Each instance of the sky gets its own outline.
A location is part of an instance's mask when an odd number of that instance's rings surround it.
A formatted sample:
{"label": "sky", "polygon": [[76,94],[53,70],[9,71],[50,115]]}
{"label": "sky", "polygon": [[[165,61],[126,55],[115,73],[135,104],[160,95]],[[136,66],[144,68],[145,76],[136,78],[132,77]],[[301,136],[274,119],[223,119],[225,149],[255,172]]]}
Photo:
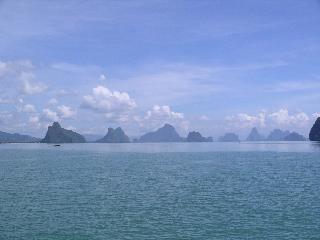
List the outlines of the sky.
{"label": "sky", "polygon": [[279,1],[265,0],[192,0],[83,1],[79,0],[38,1],[0,0],[0,131],[15,132],[43,137],[49,124],[58,120],[63,127],[85,134],[105,134],[108,127],[121,126],[130,137],[136,137],[170,122],[182,136],[193,130],[199,131],[205,136],[217,137],[227,132],[235,132],[243,138],[256,126],[263,135],[276,128],[298,132],[306,136],[315,119],[319,116],[320,84],[319,56],[320,52],[320,0],[283,0]]}

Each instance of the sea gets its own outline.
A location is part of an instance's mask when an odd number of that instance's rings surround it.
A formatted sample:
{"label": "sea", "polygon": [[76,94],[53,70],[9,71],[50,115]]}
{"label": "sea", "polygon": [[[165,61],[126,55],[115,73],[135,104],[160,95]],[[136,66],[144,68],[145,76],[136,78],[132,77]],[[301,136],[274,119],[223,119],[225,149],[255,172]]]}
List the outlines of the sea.
{"label": "sea", "polygon": [[320,144],[308,142],[217,143],[177,143],[85,144],[63,144],[56,146],[49,144],[0,144],[0,240],[107,240],[173,240],[248,239],[320,239]]}

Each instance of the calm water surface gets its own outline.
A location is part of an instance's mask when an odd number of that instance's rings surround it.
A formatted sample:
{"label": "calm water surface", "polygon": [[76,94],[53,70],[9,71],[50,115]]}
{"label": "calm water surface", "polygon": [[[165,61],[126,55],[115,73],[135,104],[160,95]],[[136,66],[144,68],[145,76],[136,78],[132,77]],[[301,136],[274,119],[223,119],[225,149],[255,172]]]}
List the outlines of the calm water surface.
{"label": "calm water surface", "polygon": [[60,147],[43,144],[0,144],[0,240],[21,239],[138,239],[296,239],[320,239],[320,145],[308,143],[236,143],[224,144],[220,143],[182,144],[65,144]]}

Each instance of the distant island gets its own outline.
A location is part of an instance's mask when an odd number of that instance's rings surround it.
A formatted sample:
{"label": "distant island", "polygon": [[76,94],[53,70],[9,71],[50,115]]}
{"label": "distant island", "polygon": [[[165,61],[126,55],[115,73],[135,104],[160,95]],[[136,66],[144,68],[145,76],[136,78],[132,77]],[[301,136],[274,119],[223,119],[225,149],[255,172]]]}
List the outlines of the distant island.
{"label": "distant island", "polygon": [[247,138],[246,141],[290,141],[305,141],[307,140],[304,136],[299,134],[295,132],[291,132],[287,130],[285,131],[279,129],[275,129],[272,131],[270,133],[267,138],[266,138],[259,134],[257,128],[253,128]]}
{"label": "distant island", "polygon": [[96,141],[98,143],[130,143],[130,139],[129,138],[121,128],[122,127],[119,127],[115,129],[111,128],[108,128],[108,131],[106,135],[102,138]]}
{"label": "distant island", "polygon": [[49,125],[45,138],[41,140],[41,143],[85,143],[86,141],[84,137],[78,133],[75,132],[71,130],[67,130],[61,127],[59,123],[58,122],[54,122],[51,127]]}
{"label": "distant island", "polygon": [[[42,140],[28,135],[23,135],[16,133],[13,134],[0,131],[0,143],[34,143],[38,142],[45,143],[83,143],[87,142],[106,143],[131,143],[130,139],[121,127],[113,128],[109,128],[104,138],[98,135],[87,134],[89,141],[82,135],[74,131],[62,128],[58,122],[54,122],[51,127],[50,125],[45,136]],[[200,132],[194,131],[189,132],[186,138],[181,137],[173,126],[169,124],[163,124],[165,125],[154,131],[146,133],[139,138],[133,140],[133,142],[141,143],[154,142],[213,142],[213,137],[203,137]],[[275,129],[271,131],[267,137],[265,137],[259,133],[258,129],[254,127],[250,132],[245,141],[251,142],[260,141],[307,141],[307,139],[302,135],[296,132],[291,132],[287,130]],[[320,141],[320,116],[315,122],[310,131],[309,136],[309,141]],[[239,136],[234,133],[230,132],[216,139],[220,142],[240,142]]]}
{"label": "distant island", "polygon": [[246,141],[264,141],[265,139],[265,137],[261,135],[260,134],[257,129],[258,128],[253,128],[247,138]]}
{"label": "distant island", "polygon": [[211,142],[213,141],[212,137],[203,137],[199,132],[193,131],[191,132],[189,132],[187,137],[186,140],[188,142]]}
{"label": "distant island", "polygon": [[40,140],[41,139],[37,138],[27,135],[23,135],[16,133],[13,134],[0,131],[0,143],[31,143],[40,142]]}
{"label": "distant island", "polygon": [[290,132],[286,130],[287,131],[283,131],[279,129],[274,129],[268,136],[266,140],[267,141],[284,141],[284,138],[290,134]]}
{"label": "distant island", "polygon": [[150,132],[145,134],[140,137],[137,142],[182,142],[183,140],[176,131],[174,127],[173,126],[169,124],[165,124],[164,126],[153,132]]}
{"label": "distant island", "polygon": [[239,136],[234,133],[226,133],[225,135],[220,137],[218,140],[220,142],[240,142],[239,137]]}
{"label": "distant island", "polygon": [[295,132],[292,132],[288,134],[284,139],[284,141],[306,141],[306,138],[302,135],[299,134]]}

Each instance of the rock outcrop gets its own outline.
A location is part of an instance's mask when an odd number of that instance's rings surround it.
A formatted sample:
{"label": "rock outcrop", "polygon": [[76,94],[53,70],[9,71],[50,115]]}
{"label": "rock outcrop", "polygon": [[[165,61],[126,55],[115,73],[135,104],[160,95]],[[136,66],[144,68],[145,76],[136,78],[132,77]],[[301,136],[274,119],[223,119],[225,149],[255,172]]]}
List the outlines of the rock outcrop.
{"label": "rock outcrop", "polygon": [[316,121],[310,131],[309,136],[309,140],[312,141],[320,141],[320,117],[318,117]]}
{"label": "rock outcrop", "polygon": [[234,133],[226,133],[226,134],[218,139],[218,141],[223,142],[240,142],[238,135],[237,135]]}
{"label": "rock outcrop", "polygon": [[59,123],[58,122],[54,122],[50,127],[49,125],[45,138],[40,141],[43,143],[82,143],[86,142],[85,138],[81,135],[71,130],[67,130],[61,127]]}
{"label": "rock outcrop", "polygon": [[258,128],[253,128],[247,138],[246,141],[262,141],[266,139],[261,135],[259,133],[257,129]]}
{"label": "rock outcrop", "polygon": [[212,137],[203,137],[199,132],[193,131],[191,133],[190,131],[186,139],[187,142],[211,142],[213,141]]}
{"label": "rock outcrop", "polygon": [[284,141],[284,139],[291,133],[288,131],[283,131],[279,129],[274,129],[268,136],[266,140],[267,141]]}
{"label": "rock outcrop", "polygon": [[1,132],[0,130],[0,143],[29,143],[40,142],[40,140],[41,139],[37,138],[27,135],[22,135],[17,133],[11,134],[12,133]]}
{"label": "rock outcrop", "polygon": [[302,135],[299,134],[295,132],[292,132],[284,138],[284,141],[306,141],[306,138]]}
{"label": "rock outcrop", "polygon": [[96,142],[101,143],[129,143],[130,141],[129,137],[127,136],[123,130],[119,127],[115,129],[111,128],[108,128],[108,132],[107,133],[104,137],[96,141]]}
{"label": "rock outcrop", "polygon": [[153,132],[151,132],[147,133],[140,137],[141,138],[137,141],[140,142],[181,142],[182,140],[182,139],[176,131],[174,127],[169,124],[165,124],[164,126]]}

